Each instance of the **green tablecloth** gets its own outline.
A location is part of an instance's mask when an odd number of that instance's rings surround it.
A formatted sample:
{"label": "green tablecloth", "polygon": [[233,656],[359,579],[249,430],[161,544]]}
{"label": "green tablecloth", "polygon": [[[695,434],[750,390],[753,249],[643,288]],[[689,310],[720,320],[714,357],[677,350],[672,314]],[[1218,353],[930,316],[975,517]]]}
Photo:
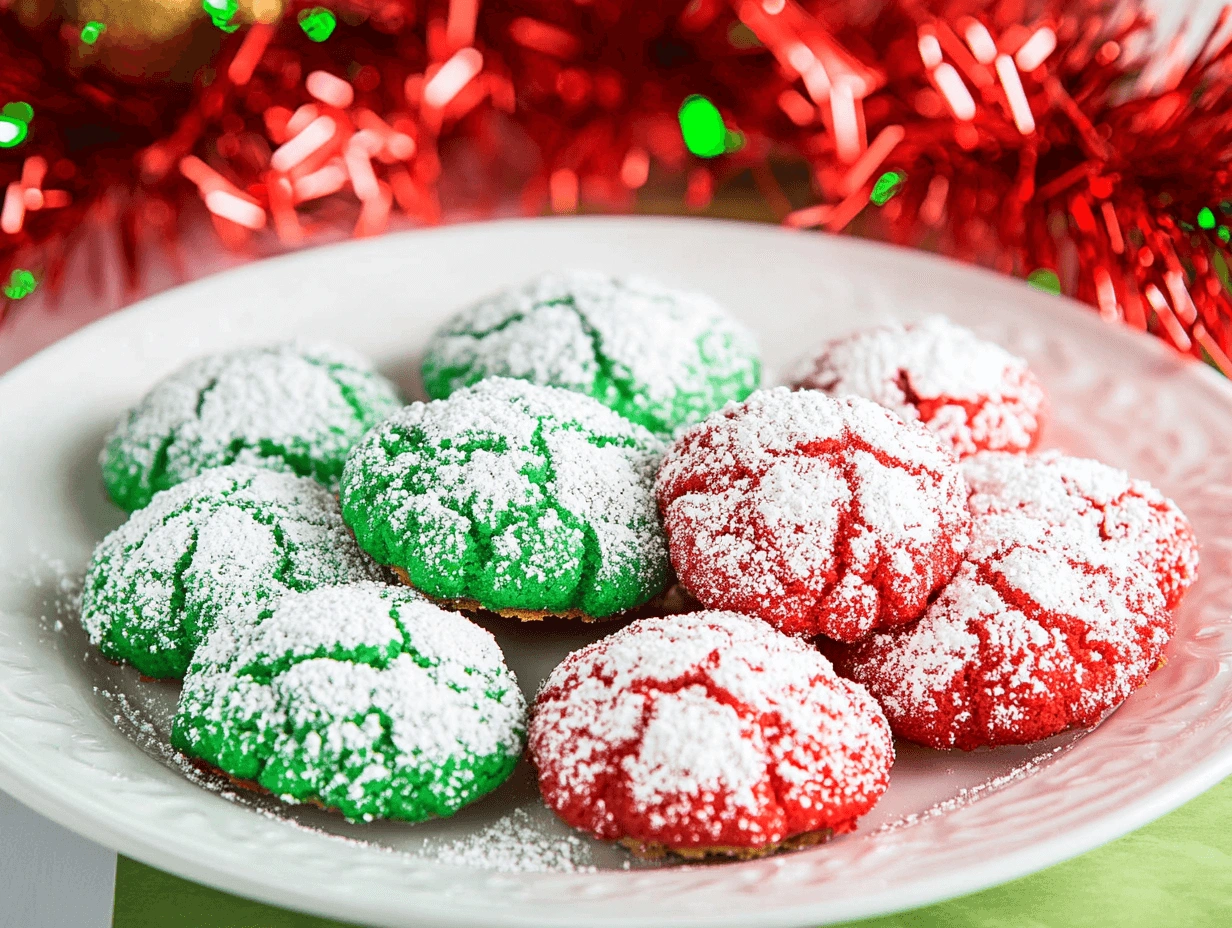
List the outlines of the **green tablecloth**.
{"label": "green tablecloth", "polygon": [[[1232,925],[1232,777],[1180,809],[1134,833],[1083,856],[1022,879],[963,898],[898,915],[852,923],[860,928],[1146,928],[1221,928]],[[340,923],[277,909],[193,884],[121,857],[118,866],[113,928],[342,928]]]}

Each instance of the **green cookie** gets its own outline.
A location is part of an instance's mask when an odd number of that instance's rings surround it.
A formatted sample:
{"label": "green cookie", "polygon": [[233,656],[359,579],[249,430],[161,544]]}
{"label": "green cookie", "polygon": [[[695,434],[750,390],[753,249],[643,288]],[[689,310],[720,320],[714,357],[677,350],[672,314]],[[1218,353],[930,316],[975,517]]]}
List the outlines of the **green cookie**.
{"label": "green cookie", "polygon": [[447,816],[498,787],[511,773],[525,744],[526,702],[492,635],[460,615],[436,607],[412,591],[367,582],[285,595],[267,618],[222,622],[199,649],[184,684],[172,732],[172,745],[239,778],[254,781],[287,801],[320,803],[354,820],[393,818],[413,821]]}
{"label": "green cookie", "polygon": [[151,503],[100,542],[86,575],[81,619],[92,640],[109,659],[128,661],[148,677],[182,678],[196,647],[222,616],[233,609],[270,609],[283,593],[355,581],[383,579],[383,572],[357,547],[330,492],[311,479],[239,465],[211,470],[156,495]]}
{"label": "green cookie", "polygon": [[754,337],[706,295],[672,290],[639,278],[622,279],[590,271],[544,275],[522,288],[504,292],[455,315],[431,340],[421,371],[429,397],[439,399],[489,376],[511,377],[585,393],[653,432],[670,436],[730,402],[743,400],[760,384],[760,364]]}
{"label": "green cookie", "polygon": [[105,486],[115,503],[130,512],[146,505],[154,494],[208,469],[238,463],[309,476],[335,490],[347,452],[362,434],[401,404],[395,386],[375,372],[363,357],[333,346],[289,343],[271,347],[247,349],[197,359],[161,381],[129,412],[108,437],[100,459]]}
{"label": "green cookie", "polygon": [[414,587],[435,598],[477,601],[483,608],[603,617],[635,607],[664,591],[669,575],[667,548],[653,495],[653,481],[664,448],[657,438],[587,396],[516,380],[492,378],[436,402],[409,405],[367,434],[353,450],[343,471],[341,494],[343,516],[361,546],[380,562],[403,569]]}

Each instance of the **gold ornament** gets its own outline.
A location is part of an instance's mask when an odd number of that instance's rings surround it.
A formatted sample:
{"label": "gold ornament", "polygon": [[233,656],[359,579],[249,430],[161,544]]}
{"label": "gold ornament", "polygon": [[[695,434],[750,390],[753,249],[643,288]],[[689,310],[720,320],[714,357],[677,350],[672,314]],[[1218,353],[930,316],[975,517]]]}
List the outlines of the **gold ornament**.
{"label": "gold ornament", "polygon": [[94,21],[106,24],[106,42],[132,47],[147,43],[163,43],[189,32],[197,21],[209,22],[198,0],[69,0],[66,4],[66,18],[73,22],[83,23]]}
{"label": "gold ornament", "polygon": [[[82,43],[77,53],[82,64],[98,65],[125,76],[189,82],[213,58],[225,34],[216,28],[200,0],[61,0],[59,12],[66,22],[81,24],[95,22],[105,25],[106,29],[94,45]],[[231,21],[243,29],[254,22],[273,23],[283,15],[283,0],[239,0],[238,9]],[[17,0],[41,7],[46,0]]]}

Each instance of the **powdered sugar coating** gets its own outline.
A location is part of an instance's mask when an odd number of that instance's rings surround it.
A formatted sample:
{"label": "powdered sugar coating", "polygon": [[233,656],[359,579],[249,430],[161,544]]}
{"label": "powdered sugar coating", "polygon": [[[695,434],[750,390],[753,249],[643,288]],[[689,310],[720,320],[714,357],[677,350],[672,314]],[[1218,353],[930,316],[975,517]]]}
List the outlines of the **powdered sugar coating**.
{"label": "powdered sugar coating", "polygon": [[673,290],[639,277],[622,278],[595,272],[573,271],[548,274],[470,307],[449,320],[431,340],[422,369],[428,395],[438,399],[489,376],[514,377],[587,394],[655,433],[671,433],[702,418],[730,400],[742,400],[759,385],[761,367],[753,334],[733,320],[714,300],[704,294]]}
{"label": "powdered sugar coating", "polygon": [[729,612],[701,612],[678,616],[643,619],[567,657],[551,674],[536,698],[528,743],[546,802],[569,824],[602,839],[630,838],[681,849],[766,847],[810,831],[850,831],[886,790],[893,752],[888,723],[865,689],[836,677],[827,661],[804,642],[780,634],[755,618]]}
{"label": "powdered sugar coating", "polygon": [[873,630],[913,621],[956,570],[967,541],[966,486],[957,463],[929,432],[860,397],[835,400],[819,392],[778,389],[754,393],[743,405],[731,405],[683,434],[666,455],[655,486],[679,580],[705,606],[753,613],[789,633],[828,636],[852,642]]}
{"label": "powdered sugar coating", "polygon": [[509,873],[596,873],[596,867],[590,863],[590,845],[574,834],[559,836],[544,833],[524,807],[520,807],[488,826],[448,841],[429,841],[424,856],[438,863]]}
{"label": "powdered sugar coating", "polygon": [[372,583],[360,583],[285,595],[267,616],[249,612],[220,623],[198,651],[184,683],[172,733],[173,745],[242,779],[252,780],[287,801],[316,801],[355,820],[397,818],[415,821],[450,814],[495,788],[512,772],[524,744],[526,702],[492,635],[456,613],[443,610],[411,591]]}
{"label": "powdered sugar coating", "polygon": [[116,503],[130,512],[147,504],[152,495],[210,468],[239,463],[313,477],[335,490],[347,451],[362,434],[401,404],[395,386],[374,371],[366,358],[333,345],[292,342],[269,347],[244,349],[197,359],[158,383],[121,421],[107,439],[100,460],[108,492]]}
{"label": "powdered sugar coating", "polygon": [[312,479],[239,465],[210,470],[158,494],[97,546],[86,577],[81,618],[91,640],[107,658],[127,660],[151,678],[181,678],[197,646],[223,614],[233,610],[270,608],[284,592],[355,581],[383,579],[383,572],[359,549],[342,519],[335,498]]}
{"label": "powdered sugar coating", "polygon": [[517,380],[491,378],[439,401],[409,405],[368,434],[349,456],[342,480],[342,509],[361,546],[378,560],[404,569],[415,587],[436,598],[475,600],[486,608],[557,612],[577,610],[598,618],[637,606],[664,591],[669,575],[667,551],[651,488],[663,449],[660,440],[587,396]]}
{"label": "powdered sugar coating", "polygon": [[1091,538],[1138,561],[1154,577],[1169,609],[1174,609],[1198,574],[1198,545],[1191,526],[1180,508],[1146,481],[1131,478],[1126,472],[1093,460],[1070,457],[1053,450],[1034,455],[978,454],[964,462],[964,473],[971,491],[970,506],[975,515],[1016,512],[1087,534]]}
{"label": "powdered sugar coating", "polygon": [[[978,500],[971,545],[961,570],[917,624],[875,635],[849,648],[829,648],[840,672],[866,685],[883,706],[897,735],[934,747],[972,749],[978,746],[1029,743],[1071,728],[1093,725],[1108,711],[1120,704],[1159,664],[1175,624],[1155,583],[1129,554],[1105,543],[1070,513],[1052,506],[1051,480],[1013,486],[1010,500]],[[987,484],[971,498],[989,495]]]}
{"label": "powdered sugar coating", "polygon": [[1046,401],[1044,391],[1025,361],[940,316],[932,316],[914,324],[882,327],[841,338],[824,347],[796,386],[824,391],[834,396],[859,395],[895,411],[906,421],[921,421],[960,457],[982,450],[1026,451],[1034,446],[1043,423]]}

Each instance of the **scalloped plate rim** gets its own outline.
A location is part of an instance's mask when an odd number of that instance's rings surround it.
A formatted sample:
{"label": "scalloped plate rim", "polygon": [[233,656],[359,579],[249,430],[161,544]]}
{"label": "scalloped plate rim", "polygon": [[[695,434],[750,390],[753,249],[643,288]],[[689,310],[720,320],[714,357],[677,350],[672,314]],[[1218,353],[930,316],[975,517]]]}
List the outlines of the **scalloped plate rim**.
{"label": "scalloped plate rim", "polygon": [[[921,906],[1009,881],[1081,854],[1158,818],[1232,774],[1232,747],[1209,756],[1201,765],[1152,789],[1116,816],[1106,816],[1052,839],[994,858],[947,881],[916,885],[906,894],[892,889],[857,900],[849,909],[839,905],[822,914],[810,905],[761,912],[755,924],[768,928],[787,927],[824,917],[829,921],[879,915]],[[361,916],[395,920],[414,916],[421,925],[474,926],[478,911],[432,912],[390,908],[387,913],[359,913],[346,904],[319,895],[309,901],[290,887],[274,886],[216,860],[194,861],[178,839],[149,822],[142,833],[126,827],[118,812],[103,810],[82,795],[62,796],[45,787],[36,776],[14,767],[8,750],[0,759],[0,788],[60,824],[149,865],[271,903],[340,918]],[[497,228],[513,234],[546,225],[605,231],[644,226],[677,231],[688,238],[710,227],[773,242],[780,236],[801,235],[775,228],[733,222],[659,217],[506,220],[400,233],[368,241],[332,243],[219,272],[154,296],[82,328],[20,364],[0,378],[1,392],[56,356],[72,354],[80,346],[132,327],[140,318],[215,289],[221,281],[286,274],[325,256],[345,257],[348,251],[391,248],[427,237],[467,236]],[[1003,287],[1013,279],[919,251],[849,238],[818,236],[819,248],[884,253],[915,267],[945,266],[949,273],[987,281],[990,286]],[[1232,385],[1202,364],[1179,362],[1170,349],[1153,338],[1120,326],[1103,329],[1134,351],[1151,352],[1160,361],[1186,367],[1231,404]],[[731,916],[681,916],[651,921],[624,917],[590,918],[585,924],[709,926],[736,924]],[[1073,306],[1077,326],[1104,326],[1092,312],[1068,299],[1039,293],[1016,281],[1022,301]],[[525,918],[506,912],[499,925],[579,925],[566,911],[555,917],[539,912]],[[0,729],[0,741],[15,754],[24,751]],[[585,882],[593,876],[573,873],[567,879]],[[185,781],[185,789],[198,789]]]}

